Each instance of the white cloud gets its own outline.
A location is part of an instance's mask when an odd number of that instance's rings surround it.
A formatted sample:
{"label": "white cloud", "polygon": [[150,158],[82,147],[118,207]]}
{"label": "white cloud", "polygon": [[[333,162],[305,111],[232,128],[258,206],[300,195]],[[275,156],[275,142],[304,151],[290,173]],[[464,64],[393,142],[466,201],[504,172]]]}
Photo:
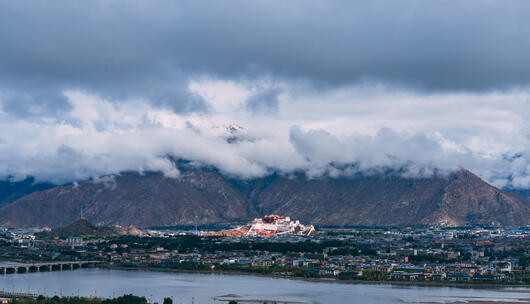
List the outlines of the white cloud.
{"label": "white cloud", "polygon": [[[22,119],[0,111],[0,128],[10,131],[0,134],[0,175],[21,178],[31,174],[39,180],[50,180],[57,183],[84,179],[129,170],[160,170],[170,176],[178,176],[178,170],[166,156],[182,158],[217,167],[225,173],[246,177],[262,176],[274,169],[285,173],[302,170],[313,176],[325,173],[335,176],[348,173],[343,169],[352,164],[362,170],[389,168],[406,168],[405,174],[416,176],[430,175],[436,170],[444,172],[464,166],[499,186],[530,187],[530,162],[527,118],[530,91],[524,89],[480,94],[423,94],[389,88],[379,85],[367,85],[320,92],[302,90],[299,84],[281,84],[283,92],[276,112],[258,116],[243,104],[253,96],[278,85],[271,82],[237,82],[204,78],[189,83],[190,90],[204,99],[212,109],[206,113],[177,114],[170,110],[154,106],[147,100],[111,101],[77,89],[63,92],[71,107],[63,118],[44,117],[39,120]],[[228,132],[227,127],[234,124],[244,127],[234,135]],[[238,136],[238,140],[227,143],[227,136]]]}

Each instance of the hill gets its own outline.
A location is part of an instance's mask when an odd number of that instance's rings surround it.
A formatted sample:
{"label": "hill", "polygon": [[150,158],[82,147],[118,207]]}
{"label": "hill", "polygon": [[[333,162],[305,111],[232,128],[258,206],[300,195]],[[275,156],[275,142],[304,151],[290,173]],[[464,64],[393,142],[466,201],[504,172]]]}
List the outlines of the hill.
{"label": "hill", "polygon": [[50,231],[38,233],[36,236],[40,238],[58,238],[77,237],[86,235],[97,236],[108,236],[131,235],[138,235],[142,233],[135,228],[131,226],[127,227],[113,226],[111,227],[97,226],[85,219],[80,219],[66,226],[55,228]]}
{"label": "hill", "polygon": [[0,222],[1,226],[24,227],[46,226],[59,227],[72,222],[79,217],[82,208],[85,217],[99,225],[134,225],[139,227],[207,224],[240,223],[268,214],[277,214],[298,219],[305,223],[319,225],[357,225],[378,226],[441,225],[450,226],[473,225],[530,225],[530,202],[515,193],[507,193],[488,184],[467,170],[460,170],[447,176],[436,176],[428,178],[412,178],[390,173],[382,175],[359,175],[348,178],[338,178],[324,177],[309,179],[302,175],[288,177],[275,174],[267,177],[251,180],[243,180],[227,177],[212,169],[198,168],[186,168],[178,178],[168,178],[157,172],[141,174],[130,172],[70,186],[61,186],[41,191],[34,192],[0,208]]}
{"label": "hill", "polygon": [[56,228],[50,231],[38,233],[36,237],[43,238],[60,238],[73,237],[85,235],[110,236],[119,235],[117,228],[111,227],[104,227],[96,226],[91,223],[85,219],[81,219],[63,227]]}

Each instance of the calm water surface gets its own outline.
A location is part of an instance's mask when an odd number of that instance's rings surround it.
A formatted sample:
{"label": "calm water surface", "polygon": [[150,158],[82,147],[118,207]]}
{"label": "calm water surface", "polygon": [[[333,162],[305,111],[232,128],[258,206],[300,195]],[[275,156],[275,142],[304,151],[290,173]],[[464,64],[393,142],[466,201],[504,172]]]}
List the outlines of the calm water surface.
{"label": "calm water surface", "polygon": [[109,297],[130,293],[143,296],[161,304],[162,297],[173,297],[175,303],[191,303],[193,297],[196,304],[217,303],[227,303],[214,300],[214,298],[225,295],[239,296],[243,299],[280,300],[307,303],[335,304],[346,303],[383,303],[413,303],[432,302],[445,303],[470,300],[513,301],[524,298],[530,298],[530,288],[472,289],[449,287],[434,287],[370,284],[347,284],[327,282],[310,282],[297,280],[279,279],[241,275],[202,274],[198,273],[176,273],[149,271],[133,271],[98,269],[82,269],[73,271],[32,273],[0,276],[0,289],[8,291],[28,291],[41,293],[70,295],[95,296]]}

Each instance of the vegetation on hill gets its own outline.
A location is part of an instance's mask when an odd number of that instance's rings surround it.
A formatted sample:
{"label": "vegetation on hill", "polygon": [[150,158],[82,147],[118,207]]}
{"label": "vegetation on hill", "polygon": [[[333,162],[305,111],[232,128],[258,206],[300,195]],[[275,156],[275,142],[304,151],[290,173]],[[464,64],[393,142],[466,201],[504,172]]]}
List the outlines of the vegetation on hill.
{"label": "vegetation on hill", "polygon": [[58,228],[52,230],[39,233],[36,236],[39,238],[46,239],[63,238],[84,236],[88,235],[97,236],[117,236],[121,234],[119,228],[113,227],[105,227],[97,226],[91,223],[85,219],[80,219],[71,224]]}

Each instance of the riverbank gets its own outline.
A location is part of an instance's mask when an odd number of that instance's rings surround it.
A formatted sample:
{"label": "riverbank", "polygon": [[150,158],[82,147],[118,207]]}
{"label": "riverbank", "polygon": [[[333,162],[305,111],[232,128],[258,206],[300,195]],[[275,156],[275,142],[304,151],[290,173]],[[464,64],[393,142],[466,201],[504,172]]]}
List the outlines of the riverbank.
{"label": "riverbank", "polygon": [[332,277],[323,277],[319,278],[313,277],[304,277],[276,274],[269,274],[257,273],[233,270],[198,270],[180,269],[156,267],[144,266],[133,267],[110,265],[106,264],[98,267],[109,269],[135,271],[156,271],[165,272],[188,273],[218,274],[229,275],[246,275],[250,276],[283,279],[287,279],[314,282],[326,282],[352,284],[371,284],[394,285],[428,286],[471,288],[481,289],[485,288],[489,289],[493,288],[516,287],[530,288],[530,285],[520,284],[501,284],[478,282],[479,283],[463,282],[433,281],[385,281],[363,280],[343,280]]}
{"label": "riverbank", "polygon": [[160,269],[108,269],[96,267],[69,271],[44,272],[15,275],[8,275],[0,279],[0,289],[31,292],[38,294],[57,295],[111,298],[123,294],[132,294],[145,297],[161,304],[165,297],[172,297],[176,303],[191,303],[194,297],[196,304],[212,303],[214,298],[237,298],[239,303],[244,303],[243,299],[258,300],[272,300],[278,302],[318,303],[327,304],[343,303],[372,304],[426,303],[449,303],[477,301],[509,302],[520,303],[519,299],[528,297],[528,288],[488,287],[479,289],[475,285],[470,288],[438,287],[422,287],[409,284],[405,285],[361,282],[357,284],[345,284],[339,281],[316,282],[310,279],[304,280],[285,277],[287,279],[277,279],[254,275],[244,275],[240,273],[193,273],[181,271],[160,271]]}

